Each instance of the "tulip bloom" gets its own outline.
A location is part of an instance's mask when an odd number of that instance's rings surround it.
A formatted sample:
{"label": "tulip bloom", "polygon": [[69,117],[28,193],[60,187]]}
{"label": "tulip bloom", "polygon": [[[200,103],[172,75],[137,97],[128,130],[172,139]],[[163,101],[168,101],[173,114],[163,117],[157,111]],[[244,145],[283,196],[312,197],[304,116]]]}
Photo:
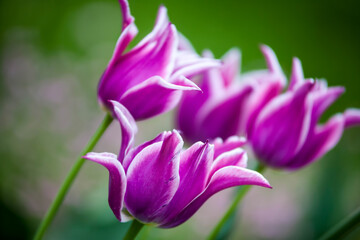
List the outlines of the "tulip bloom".
{"label": "tulip bloom", "polygon": [[341,114],[337,114],[331,118],[323,125],[316,124],[323,113],[344,91],[344,87],[327,87],[325,80],[304,80],[303,71],[299,60],[295,58],[293,62],[293,69],[289,88],[287,92],[271,100],[261,111],[255,121],[253,131],[251,132],[249,140],[254,152],[258,159],[268,165],[276,168],[297,169],[303,167],[321,157],[335,146],[340,139],[345,128],[358,125],[360,124],[360,110],[356,109],[350,109]]}
{"label": "tulip bloom", "polygon": [[193,90],[201,91],[194,83],[187,78],[200,72],[219,65],[217,61],[210,59],[201,58],[195,54],[184,51],[179,44],[179,39],[177,31],[174,25],[169,22],[166,9],[163,5],[159,9],[155,25],[151,33],[149,34],[133,48],[125,53],[125,49],[137,34],[137,29],[126,0],[119,0],[122,9],[123,21],[122,31],[115,48],[112,58],[109,63],[99,82],[98,91],[98,97],[100,104],[109,110],[113,109],[108,100],[115,100],[121,102],[131,113],[136,120],[149,118],[169,110],[177,104],[181,97],[182,91]]}
{"label": "tulip bloom", "polygon": [[247,155],[240,147],[244,142],[241,138],[233,137],[224,142],[218,139],[213,144],[198,142],[186,150],[183,150],[183,140],[176,130],[162,133],[152,140],[133,148],[134,135],[136,131],[136,124],[129,112],[119,103],[113,101],[114,107],[113,111],[120,123],[122,134],[122,142],[119,157],[111,153],[88,153],[84,158],[99,163],[109,170],[109,204],[113,212],[119,221],[126,221],[128,217],[133,217],[144,223],[152,223],[159,227],[166,228],[174,227],[186,221],[196,212],[209,197],[222,190],[230,187],[242,185],[256,185],[270,188],[269,182],[260,174],[246,168]]}
{"label": "tulip bloom", "polygon": [[[286,82],[284,75],[273,51],[268,46],[260,46],[267,62],[268,70],[261,70],[250,72],[239,77],[239,72],[240,52],[236,49],[230,50],[222,59],[223,63],[221,67],[208,70],[201,77],[199,86],[203,91],[203,93],[193,92],[188,92],[184,94],[179,106],[176,119],[177,126],[182,132],[185,138],[190,142],[203,141],[220,137],[225,139],[233,135],[244,135],[252,129],[253,120],[266,103],[281,92]],[[212,53],[204,53],[208,56]]]}

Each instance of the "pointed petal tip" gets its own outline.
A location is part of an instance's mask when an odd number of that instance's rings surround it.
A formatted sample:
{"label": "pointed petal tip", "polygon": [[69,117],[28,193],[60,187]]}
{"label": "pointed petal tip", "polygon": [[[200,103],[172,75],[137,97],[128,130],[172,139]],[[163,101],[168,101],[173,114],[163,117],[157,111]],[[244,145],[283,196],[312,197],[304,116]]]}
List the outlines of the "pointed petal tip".
{"label": "pointed petal tip", "polygon": [[264,44],[262,44],[261,43],[260,48],[265,58],[267,66],[270,72],[282,74],[282,70],[275,53],[272,48]]}
{"label": "pointed petal tip", "polygon": [[203,49],[202,55],[203,57],[208,58],[214,59],[214,55],[212,51],[209,49],[205,49],[204,51]]}
{"label": "pointed petal tip", "polygon": [[123,22],[123,30],[130,24],[134,22],[135,19],[134,18],[131,14],[129,4],[127,0],[119,0],[120,7],[121,7]]}

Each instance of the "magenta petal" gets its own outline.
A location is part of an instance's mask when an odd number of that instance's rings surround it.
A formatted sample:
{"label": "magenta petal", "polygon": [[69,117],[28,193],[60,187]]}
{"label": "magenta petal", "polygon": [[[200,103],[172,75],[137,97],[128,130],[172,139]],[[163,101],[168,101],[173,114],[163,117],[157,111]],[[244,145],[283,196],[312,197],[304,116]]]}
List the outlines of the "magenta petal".
{"label": "magenta petal", "polygon": [[163,141],[165,137],[166,137],[171,133],[167,132],[163,132],[153,139],[142,144],[136,147],[131,149],[126,155],[124,160],[122,164],[124,168],[125,172],[127,172],[127,170],[132,161],[138,153],[142,151],[145,148],[155,143]]}
{"label": "magenta petal", "polygon": [[232,136],[231,135],[224,143],[223,140],[221,138],[217,138],[211,143],[215,145],[214,146],[215,151],[214,154],[214,159],[215,159],[220,155],[224,153],[232,150],[238,148],[242,147],[247,141],[244,137]]}
{"label": "magenta petal", "polygon": [[314,131],[307,139],[303,147],[300,151],[288,165],[287,167],[290,169],[297,169],[303,167],[324,155],[324,154],[330,150],[337,144],[341,137],[344,129],[344,124],[345,120],[343,114],[337,114],[330,119],[325,125],[321,126],[317,126]]}
{"label": "magenta petal", "polygon": [[109,194],[108,201],[111,208],[114,214],[119,221],[122,221],[121,212],[123,205],[126,188],[126,176],[123,167],[117,159],[116,155],[111,153],[92,153],[92,152],[85,155],[84,158],[86,159],[100,164],[107,168],[109,172]]}
{"label": "magenta petal", "polygon": [[166,211],[163,215],[157,222],[163,223],[174,217],[177,214],[200,193],[202,192],[206,185],[207,178],[211,167],[213,156],[213,146],[207,143],[204,144],[200,142],[193,144],[189,149],[181,153],[180,171],[180,184],[178,189],[175,195],[167,207]]}
{"label": "magenta petal", "polygon": [[255,124],[256,119],[260,112],[274,97],[278,96],[281,91],[283,87],[283,83],[282,83],[281,79],[285,79],[281,76],[275,75],[277,76],[264,76],[264,81],[260,81],[259,83],[255,83],[254,89],[255,89],[251,95],[247,105],[247,109],[242,113],[247,116],[246,131],[249,138],[251,137],[254,124]]}
{"label": "magenta petal", "polygon": [[242,112],[246,105],[248,98],[253,90],[251,86],[245,85],[241,88],[239,88],[237,92],[229,96],[225,96],[225,98],[219,101],[212,102],[208,102],[199,113],[198,120],[200,124],[198,127],[202,129],[203,136],[199,137],[199,139],[204,141],[208,139],[213,139],[219,137],[225,139],[229,137],[238,133],[240,129],[243,129],[246,123],[246,120],[242,114]]}
{"label": "magenta petal", "polygon": [[265,58],[269,71],[273,73],[277,73],[282,74],[282,70],[280,65],[274,52],[269,46],[265,45],[261,45],[260,48]]}
{"label": "magenta petal", "polygon": [[223,153],[215,159],[212,165],[210,176],[211,176],[218,170],[227,166],[236,166],[246,168],[247,164],[247,160],[248,160],[246,152],[242,149],[241,148],[237,148],[230,151]]}
{"label": "magenta petal", "polygon": [[200,194],[178,214],[173,218],[166,222],[160,225],[160,227],[169,228],[177,226],[189,219],[204,203],[208,199],[213,195],[218,192],[227,188],[235,186],[246,185],[256,185],[264,187],[271,188],[271,187],[267,180],[258,172],[239,167],[234,166],[230,166],[221,169],[216,172],[212,177],[208,185],[204,191]]}
{"label": "magenta petal", "polygon": [[311,117],[311,105],[310,101],[307,101],[307,97],[313,85],[311,82],[306,82],[303,86],[298,88],[295,92],[288,92],[276,98],[266,106],[259,116],[255,124],[254,131],[251,136],[251,144],[258,158],[265,160],[267,164],[275,166],[281,166],[295,155],[302,146],[307,136],[309,130]]}
{"label": "magenta petal", "polygon": [[162,142],[157,142],[146,147],[136,155],[134,160],[131,163],[127,171],[128,186],[125,197],[126,207],[131,214],[141,221],[146,222],[152,222],[160,214],[161,214],[165,207],[173,197],[179,185],[179,163],[180,159],[179,154],[183,146],[183,142],[177,131],[168,134]]}
{"label": "magenta petal", "polygon": [[150,39],[139,47],[136,47],[125,54],[113,60],[104,74],[99,85],[99,97],[104,104],[109,107],[107,101],[108,100],[114,100],[119,101],[123,94],[125,93],[131,88],[154,76],[158,76],[167,79],[170,75],[174,66],[175,59],[177,48],[177,35],[175,27],[169,23],[165,29],[160,35],[153,39]]}
{"label": "magenta petal", "polygon": [[313,124],[316,124],[319,119],[325,110],[336,100],[340,97],[340,95],[344,93],[345,89],[342,87],[332,87],[321,91],[315,91],[312,93],[313,97],[314,104],[313,109],[312,118]]}
{"label": "magenta petal", "polygon": [[134,17],[131,15],[129,5],[127,0],[119,0],[119,5],[120,3],[122,13],[123,29],[124,29],[130,24],[133,22],[134,22]]}
{"label": "magenta petal", "polygon": [[133,49],[134,50],[140,49],[144,47],[144,45],[146,45],[157,40],[166,30],[170,23],[169,20],[167,13],[167,10],[165,6],[161,5],[158,10],[158,11],[156,19],[155,24],[152,31],[141,40]]}
{"label": "magenta petal", "polygon": [[304,79],[303,69],[302,68],[301,61],[297,58],[293,58],[292,69],[292,71],[289,86],[289,90],[294,90],[299,84],[303,83]]}
{"label": "magenta petal", "polygon": [[360,109],[349,109],[344,112],[345,121],[345,126],[346,128],[355,126],[359,126],[360,124]]}
{"label": "magenta petal", "polygon": [[221,71],[222,79],[224,83],[224,86],[227,87],[235,81],[240,71],[239,66],[240,68],[240,63],[241,53],[239,49],[235,48],[234,48],[230,50],[222,57],[223,61],[223,65],[221,67]]}
{"label": "magenta petal", "polygon": [[208,58],[202,58],[200,57],[196,54],[190,52],[180,51],[179,50],[176,62],[174,71],[171,76],[170,78],[170,82],[172,82],[181,77],[184,76],[188,78],[212,68],[220,67],[220,61],[214,59]]}
{"label": "magenta petal", "polygon": [[134,142],[134,137],[137,131],[137,127],[134,119],[127,109],[121,104],[120,103],[115,101],[110,101],[113,105],[113,112],[115,116],[118,120],[120,124],[122,137],[121,141],[121,145],[119,155],[119,159],[121,163],[123,163],[125,155],[127,154],[132,147]]}
{"label": "magenta petal", "polygon": [[181,95],[181,91],[190,90],[194,90],[201,91],[194,83],[189,80],[185,78],[179,78],[176,82],[172,83],[167,82],[162,78],[157,76],[149,79],[140,84],[137,85],[125,93],[120,102],[126,106],[132,114],[134,118],[138,120],[148,118],[165,112],[171,109],[176,106],[180,99]]}

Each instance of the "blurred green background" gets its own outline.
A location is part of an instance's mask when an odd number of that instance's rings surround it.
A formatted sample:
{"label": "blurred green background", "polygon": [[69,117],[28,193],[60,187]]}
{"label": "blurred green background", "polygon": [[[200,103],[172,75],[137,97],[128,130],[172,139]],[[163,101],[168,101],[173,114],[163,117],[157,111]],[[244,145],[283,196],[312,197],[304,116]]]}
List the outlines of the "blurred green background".
{"label": "blurred green background", "polygon": [[[31,237],[77,155],[88,140],[104,115],[98,106],[96,96],[97,83],[110,58],[121,29],[121,12],[116,0],[65,0],[61,1],[47,0],[0,0],[0,57],[1,67],[0,90],[0,235],[1,239],[27,239]],[[348,107],[360,107],[360,6],[358,1],[275,1],[258,0],[254,1],[166,0],[160,1],[130,0],[130,6],[139,30],[137,41],[151,30],[159,4],[165,4],[171,20],[182,33],[189,38],[199,53],[208,47],[218,58],[235,45],[243,51],[242,72],[266,67],[258,47],[260,43],[266,43],[274,49],[285,72],[289,76],[292,56],[298,56],[302,61],[306,77],[327,78],[329,85],[344,85],[348,91],[325,113],[324,121],[331,115]],[[230,239],[314,239],[360,205],[360,128],[346,130],[340,143],[321,160],[298,172],[288,173],[268,170],[265,174],[274,187],[272,191],[254,187],[239,208],[237,226]],[[120,239],[128,225],[118,223],[107,204],[107,173],[103,168],[91,163],[86,163],[55,220],[46,235],[46,239]],[[229,205],[233,191],[227,190],[210,199],[191,220],[177,228],[169,230],[145,228],[138,239],[204,239]],[[141,131],[136,142],[147,140],[164,130],[172,130],[172,112],[138,124]],[[117,152],[120,142],[118,127],[114,122],[95,150]],[[348,239],[360,239],[359,229]]]}

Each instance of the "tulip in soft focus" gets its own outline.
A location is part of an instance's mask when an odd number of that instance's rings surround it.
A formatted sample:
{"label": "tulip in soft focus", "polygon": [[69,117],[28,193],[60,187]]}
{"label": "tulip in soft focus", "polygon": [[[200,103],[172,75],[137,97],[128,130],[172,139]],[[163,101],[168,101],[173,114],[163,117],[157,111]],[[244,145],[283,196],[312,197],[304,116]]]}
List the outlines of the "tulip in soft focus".
{"label": "tulip in soft focus", "polygon": [[242,185],[257,185],[270,188],[269,183],[262,175],[254,171],[246,169],[247,155],[240,147],[244,142],[242,138],[233,137],[224,142],[218,139],[212,144],[205,142],[197,142],[187,149],[183,150],[183,140],[176,130],[162,133],[152,140],[133,148],[133,142],[136,129],[135,121],[127,110],[119,103],[113,101],[114,107],[114,114],[120,122],[122,133],[122,142],[119,157],[111,153],[88,153],[85,158],[105,166],[109,172],[109,204],[113,212],[119,221],[125,221],[132,216],[144,223],[152,223],[159,227],[166,228],[174,227],[186,221],[201,207],[204,202],[214,194],[226,188]]}
{"label": "tulip in soft focus", "polygon": [[345,128],[360,124],[360,110],[356,109],[348,109],[342,114],[337,114],[329,119],[324,125],[318,125],[319,119],[323,113],[344,91],[344,87],[327,87],[326,81],[322,80],[318,80],[314,81],[310,79],[305,80],[300,61],[295,58],[293,62],[293,69],[289,88],[286,93],[278,96],[270,101],[261,111],[255,121],[253,130],[249,136],[249,140],[252,146],[254,152],[258,159],[268,165],[276,168],[297,169],[303,167],[321,157],[335,146],[340,139]]}
{"label": "tulip in soft focus", "polygon": [[109,63],[99,82],[98,91],[98,97],[100,104],[109,110],[113,109],[108,100],[115,100],[121,102],[131,113],[136,120],[145,119],[160,114],[173,108],[178,102],[183,91],[190,90],[200,90],[194,83],[187,78],[193,75],[208,69],[220,65],[217,61],[210,59],[204,59],[193,53],[189,53],[181,49],[181,45],[177,31],[174,25],[169,22],[166,9],[163,5],[159,9],[155,25],[151,33],[141,40],[135,47],[128,51],[124,51],[137,33],[137,29],[134,23],[134,19],[131,15],[127,0],[119,0],[121,6],[123,18],[123,25],[121,34],[116,45],[112,58]]}
{"label": "tulip in soft focus", "polygon": [[[286,79],[282,71],[275,54],[269,47],[262,45],[261,49],[265,57],[268,68],[267,70],[259,70],[247,73],[239,77],[240,54],[239,50],[235,49],[230,50],[222,59],[223,63],[220,68],[211,69],[202,74],[199,85],[204,93],[192,92],[185,92],[181,101],[177,113],[176,122],[177,126],[182,132],[186,140],[190,142],[203,141],[220,137],[225,139],[233,135],[246,135],[252,128],[253,120],[266,103],[281,92],[286,83]],[[204,54],[210,58],[212,53],[208,52]]]}

